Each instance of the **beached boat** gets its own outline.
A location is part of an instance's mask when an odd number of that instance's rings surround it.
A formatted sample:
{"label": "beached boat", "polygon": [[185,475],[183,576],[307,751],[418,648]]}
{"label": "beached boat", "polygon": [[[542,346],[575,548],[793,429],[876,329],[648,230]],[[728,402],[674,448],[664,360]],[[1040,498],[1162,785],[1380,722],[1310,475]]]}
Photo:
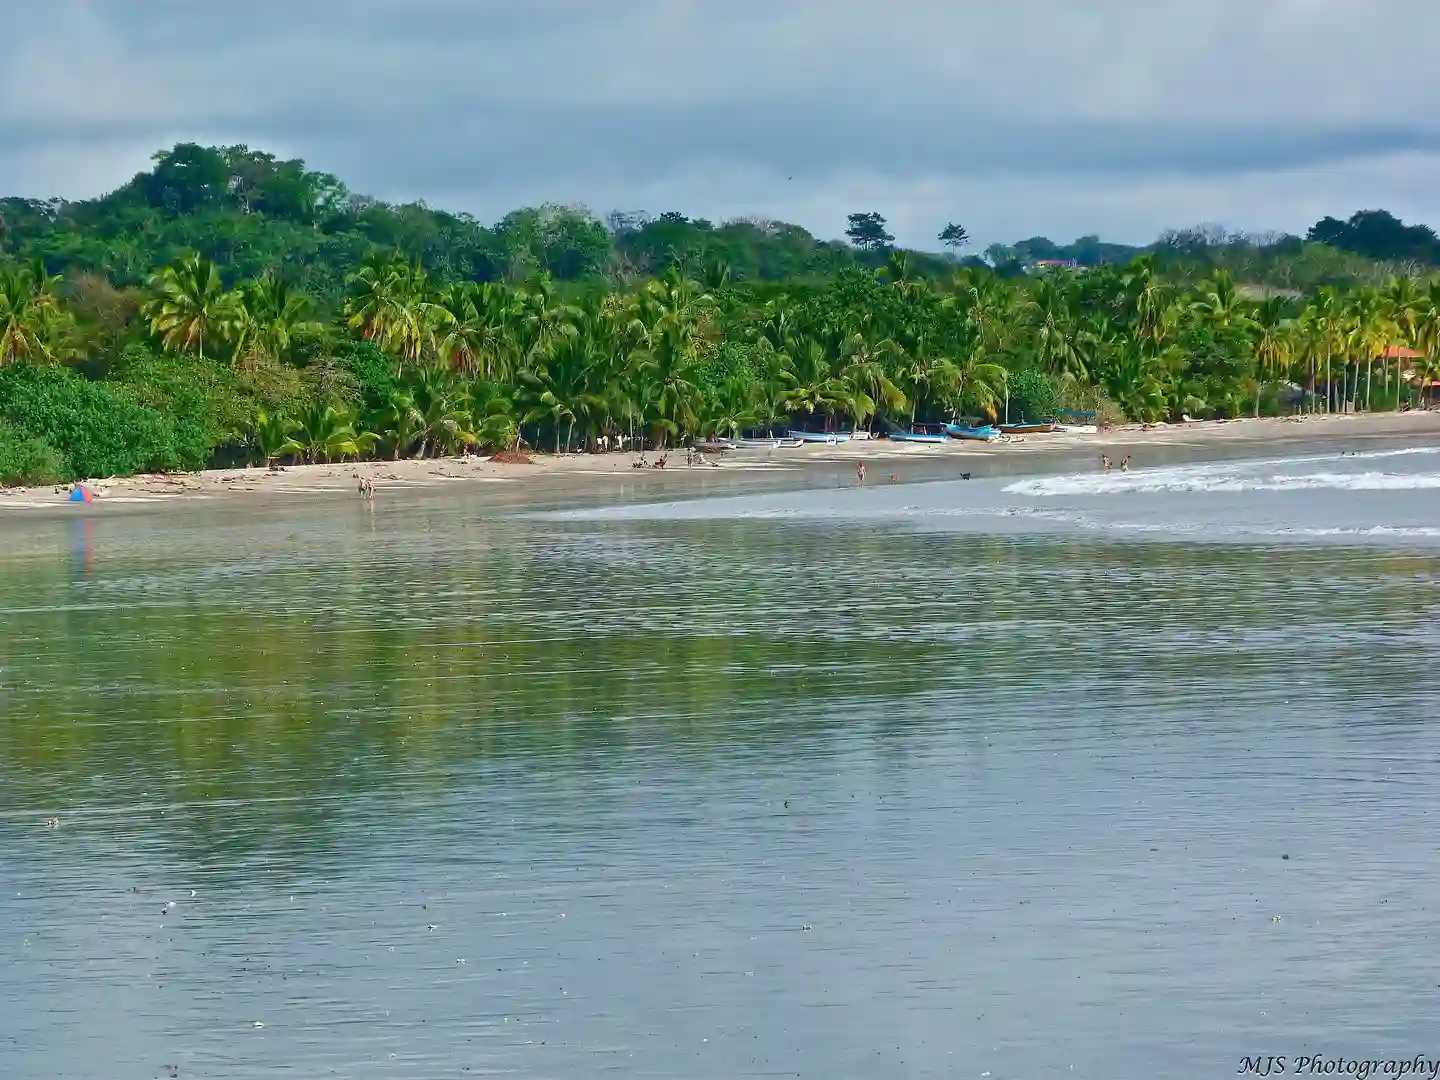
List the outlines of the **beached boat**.
{"label": "beached boat", "polygon": [[989,441],[999,438],[1000,432],[991,424],[976,426],[958,424],[946,424],[945,428],[946,434],[952,438],[964,440]]}
{"label": "beached boat", "polygon": [[948,442],[948,436],[944,431],[936,430],[934,425],[915,425],[908,431],[897,429],[892,431],[887,435],[891,441],[900,442],[909,442],[933,444],[942,444]]}
{"label": "beached boat", "polygon": [[790,430],[789,437],[802,443],[812,444],[835,445],[850,442],[853,438],[853,433],[847,432],[838,432],[827,433]]}
{"label": "beached boat", "polygon": [[1008,435],[1042,433],[1047,433],[1055,431],[1057,427],[1051,422],[1032,423],[1002,424],[997,427],[1000,433]]}
{"label": "beached boat", "polygon": [[711,439],[709,440],[698,440],[693,443],[693,448],[697,451],[704,453],[718,453],[723,451],[736,449],[736,443],[727,439]]}
{"label": "beached boat", "polygon": [[1071,410],[1060,410],[1055,414],[1054,423],[1054,431],[1071,434],[1098,434],[1097,417],[1096,412],[1083,412]]}
{"label": "beached boat", "polygon": [[776,436],[767,438],[741,438],[734,440],[734,444],[737,449],[766,449],[793,448],[803,445],[800,439]]}

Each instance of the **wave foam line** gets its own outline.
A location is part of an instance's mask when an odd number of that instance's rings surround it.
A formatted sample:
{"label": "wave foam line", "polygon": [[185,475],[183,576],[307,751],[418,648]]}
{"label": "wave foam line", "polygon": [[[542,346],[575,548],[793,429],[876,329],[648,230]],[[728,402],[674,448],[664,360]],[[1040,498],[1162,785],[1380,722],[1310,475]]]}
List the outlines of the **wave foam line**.
{"label": "wave foam line", "polygon": [[1004,488],[1005,493],[1032,496],[1099,495],[1134,493],[1219,493],[1315,490],[1386,491],[1440,489],[1440,473],[1400,474],[1380,472],[1348,473],[1276,474],[1265,476],[1246,476],[1218,473],[1187,473],[1181,470],[1156,470],[1141,473],[1039,478],[1014,483]]}

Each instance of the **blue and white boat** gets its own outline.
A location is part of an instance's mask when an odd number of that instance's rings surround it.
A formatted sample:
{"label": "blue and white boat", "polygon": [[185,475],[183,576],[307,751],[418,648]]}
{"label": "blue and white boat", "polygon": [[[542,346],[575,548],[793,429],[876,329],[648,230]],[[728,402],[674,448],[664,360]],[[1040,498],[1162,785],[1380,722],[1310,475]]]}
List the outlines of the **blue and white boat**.
{"label": "blue and white boat", "polygon": [[946,434],[950,437],[964,440],[991,441],[999,438],[1000,432],[991,424],[976,426],[951,423],[945,426]]}
{"label": "blue and white boat", "polygon": [[827,433],[790,430],[788,434],[790,438],[808,444],[836,445],[852,441],[854,434],[847,432],[835,432]]}

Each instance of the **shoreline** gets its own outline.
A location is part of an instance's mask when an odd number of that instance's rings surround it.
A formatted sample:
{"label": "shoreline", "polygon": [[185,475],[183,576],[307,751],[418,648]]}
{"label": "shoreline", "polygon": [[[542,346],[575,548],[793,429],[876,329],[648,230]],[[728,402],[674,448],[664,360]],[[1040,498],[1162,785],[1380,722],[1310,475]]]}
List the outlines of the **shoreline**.
{"label": "shoreline", "polygon": [[1100,454],[1132,455],[1136,468],[1295,449],[1314,442],[1334,448],[1359,441],[1391,440],[1440,445],[1440,411],[1207,421],[1144,426],[1128,424],[1092,434],[1049,433],[1018,437],[1001,444],[955,441],[941,446],[862,440],[838,445],[728,452],[719,464],[685,467],[682,450],[664,470],[631,468],[635,453],[532,455],[534,464],[500,464],[483,457],[412,459],[287,466],[274,472],[259,466],[181,474],[152,474],[84,481],[94,500],[88,503],[69,503],[69,488],[0,488],[0,520],[25,520],[96,513],[147,512],[181,506],[273,506],[357,496],[358,476],[371,480],[381,503],[401,492],[417,493],[461,490],[497,506],[584,502],[649,495],[668,499],[686,491],[699,496],[765,488],[852,481],[856,463],[871,465],[871,483],[885,480],[884,467],[898,483],[939,480],[969,472],[974,476],[1015,475],[1096,465]]}

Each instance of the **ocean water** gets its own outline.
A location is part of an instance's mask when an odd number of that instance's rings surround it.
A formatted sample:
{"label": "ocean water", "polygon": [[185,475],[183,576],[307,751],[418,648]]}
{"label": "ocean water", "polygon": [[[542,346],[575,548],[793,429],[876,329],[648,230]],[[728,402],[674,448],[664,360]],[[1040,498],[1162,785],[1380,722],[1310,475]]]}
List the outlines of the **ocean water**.
{"label": "ocean water", "polygon": [[230,505],[5,525],[0,556],[0,1077],[31,1078],[268,1077],[1178,1077],[1233,1076],[1247,1055],[1439,1056],[1440,800],[1435,672],[1440,669],[1440,455],[1429,449],[891,485],[883,482],[744,495],[531,513],[449,494],[397,494],[376,504]]}
{"label": "ocean water", "polygon": [[1359,452],[1337,451],[1296,456],[1185,463],[1125,471],[1117,467],[1018,479],[1001,475],[967,480],[943,479],[917,484],[890,484],[884,475],[824,492],[792,491],[551,512],[559,520],[633,521],[656,520],[776,520],[794,522],[868,523],[951,532],[1105,535],[1147,535],[1159,539],[1240,543],[1337,540],[1354,543],[1371,539],[1425,543],[1440,540],[1440,447],[1425,446]]}

